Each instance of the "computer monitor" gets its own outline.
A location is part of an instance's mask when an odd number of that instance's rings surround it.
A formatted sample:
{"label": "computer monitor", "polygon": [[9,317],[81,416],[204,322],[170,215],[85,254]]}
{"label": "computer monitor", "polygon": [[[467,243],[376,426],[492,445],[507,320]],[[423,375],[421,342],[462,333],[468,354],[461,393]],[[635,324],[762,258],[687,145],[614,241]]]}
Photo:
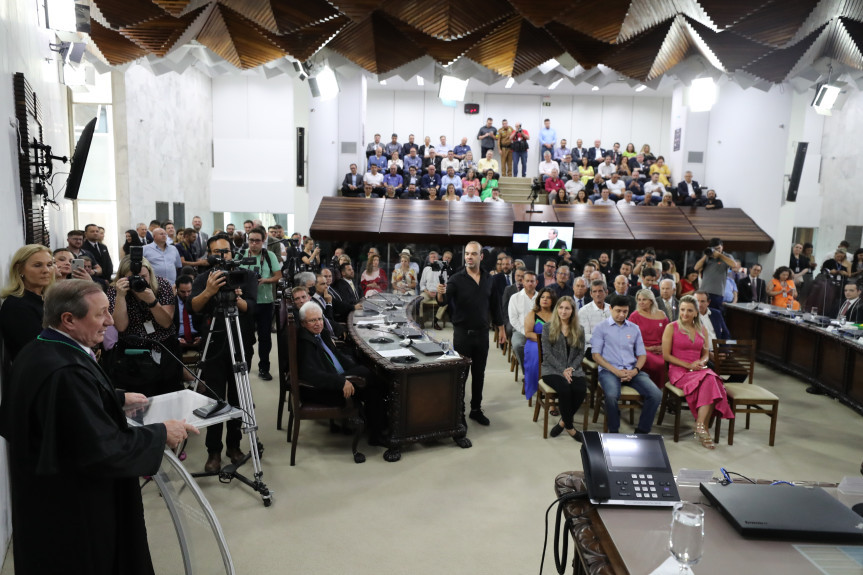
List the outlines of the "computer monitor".
{"label": "computer monitor", "polygon": [[570,223],[540,222],[513,222],[513,253],[547,254],[552,253],[556,254],[562,249],[569,251],[573,248],[574,225]]}

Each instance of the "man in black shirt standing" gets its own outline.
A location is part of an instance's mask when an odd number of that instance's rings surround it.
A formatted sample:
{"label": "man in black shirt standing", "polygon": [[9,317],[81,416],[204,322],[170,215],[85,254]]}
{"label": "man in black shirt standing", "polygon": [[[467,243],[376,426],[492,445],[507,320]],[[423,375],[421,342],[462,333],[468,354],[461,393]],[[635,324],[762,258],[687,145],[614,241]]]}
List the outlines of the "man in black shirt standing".
{"label": "man in black shirt standing", "polygon": [[489,425],[489,420],[483,413],[481,408],[483,384],[489,345],[488,327],[490,322],[489,313],[494,326],[498,326],[500,342],[505,337],[500,302],[500,296],[493,288],[493,277],[485,270],[481,269],[482,247],[478,242],[472,241],[466,245],[464,256],[465,267],[450,277],[446,284],[438,284],[437,301],[448,305],[454,329],[454,349],[460,354],[471,359],[472,392],[469,417],[482,425]]}

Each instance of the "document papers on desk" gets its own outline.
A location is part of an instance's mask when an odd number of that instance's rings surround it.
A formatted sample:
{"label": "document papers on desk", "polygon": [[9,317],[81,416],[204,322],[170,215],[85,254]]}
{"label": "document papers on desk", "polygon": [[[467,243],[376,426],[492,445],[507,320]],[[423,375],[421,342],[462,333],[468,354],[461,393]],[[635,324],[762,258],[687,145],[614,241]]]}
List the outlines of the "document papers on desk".
{"label": "document papers on desk", "polygon": [[409,356],[414,355],[409,349],[405,348],[398,348],[400,349],[385,350],[381,350],[377,351],[381,356],[386,358],[401,357]]}
{"label": "document papers on desk", "polygon": [[796,544],[794,548],[825,575],[855,575],[863,573],[863,547],[855,546],[805,545]]}

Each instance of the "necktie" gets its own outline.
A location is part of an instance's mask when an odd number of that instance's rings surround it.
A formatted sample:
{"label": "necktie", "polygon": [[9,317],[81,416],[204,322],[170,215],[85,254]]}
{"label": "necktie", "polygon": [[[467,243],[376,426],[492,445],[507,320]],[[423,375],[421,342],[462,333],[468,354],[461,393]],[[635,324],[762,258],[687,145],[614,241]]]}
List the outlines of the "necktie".
{"label": "necktie", "polygon": [[754,301],[758,301],[757,290],[757,280],[752,278],[751,282],[752,294],[752,300]]}
{"label": "necktie", "polygon": [[847,312],[850,307],[850,301],[846,300],[839,312],[838,316],[843,316],[847,315]]}
{"label": "necktie", "polygon": [[[322,316],[325,326],[327,330],[331,336],[335,337],[335,333],[327,317]],[[319,304],[324,312],[326,309],[326,302],[321,295],[315,294],[314,298]]]}
{"label": "necktie", "polygon": [[511,285],[511,279],[509,275],[507,273],[505,276],[507,286]]}
{"label": "necktie", "polygon": [[183,337],[187,343],[191,343],[193,339],[190,316],[187,306],[183,303],[183,328],[184,332]]}
{"label": "necktie", "polygon": [[93,351],[92,349],[88,349],[88,353],[93,360],[96,361],[97,361],[97,359],[96,355]]}
{"label": "necktie", "polygon": [[583,299],[579,298],[577,302],[577,308],[580,310],[582,308],[583,304]]}
{"label": "necktie", "polygon": [[348,280],[345,280],[348,284],[349,285],[351,290],[354,295],[355,299],[358,299],[358,296],[354,285],[352,281]]}
{"label": "necktie", "polygon": [[344,374],[344,369],[338,359],[335,355],[323,341],[320,335],[316,335],[315,337],[318,344],[324,351],[335,368],[338,374]]}

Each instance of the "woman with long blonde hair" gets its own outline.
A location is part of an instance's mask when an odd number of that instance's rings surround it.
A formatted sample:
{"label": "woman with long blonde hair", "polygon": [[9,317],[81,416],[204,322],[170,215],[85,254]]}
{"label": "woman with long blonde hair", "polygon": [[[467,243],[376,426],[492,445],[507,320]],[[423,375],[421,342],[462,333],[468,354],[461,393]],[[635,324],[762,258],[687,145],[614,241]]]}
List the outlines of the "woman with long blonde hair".
{"label": "woman with long blonde hair", "polygon": [[43,294],[55,281],[54,261],[51,250],[45,246],[37,244],[30,244],[17,249],[9,265],[9,277],[0,295],[4,299],[0,312],[0,330],[11,360],[13,360],[25,345],[36,338],[42,330],[43,310]]}
{"label": "woman with long blonde hair", "polygon": [[697,302],[694,297],[687,295],[681,297],[679,305],[679,319],[666,326],[662,340],[663,357],[668,364],[668,377],[671,384],[684,391],[690,410],[696,417],[695,439],[701,442],[702,446],[712,450],[715,446],[708,430],[715,409],[719,416],[728,419],[735,418],[730,408],[723,382],[707,365],[709,357],[708,340],[705,328],[701,325]]}
{"label": "woman with long blonde hair", "polygon": [[581,366],[585,351],[585,340],[583,328],[579,325],[577,309],[573,297],[563,296],[557,301],[547,328],[543,330],[541,337],[543,360],[541,365],[543,382],[554,389],[558,396],[558,403],[561,414],[561,421],[549,432],[552,437],[560,435],[564,430],[577,441],[581,441],[581,435],[573,426],[574,415],[582,404],[586,395],[587,383]]}

